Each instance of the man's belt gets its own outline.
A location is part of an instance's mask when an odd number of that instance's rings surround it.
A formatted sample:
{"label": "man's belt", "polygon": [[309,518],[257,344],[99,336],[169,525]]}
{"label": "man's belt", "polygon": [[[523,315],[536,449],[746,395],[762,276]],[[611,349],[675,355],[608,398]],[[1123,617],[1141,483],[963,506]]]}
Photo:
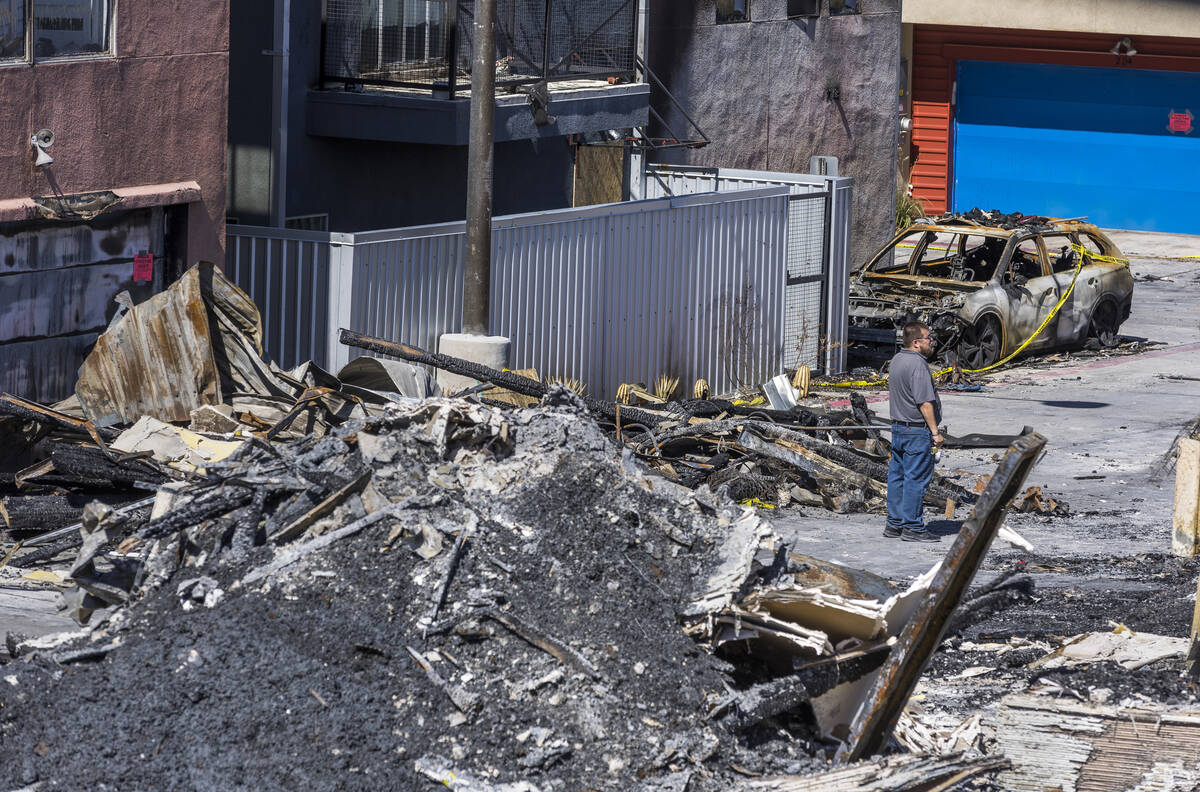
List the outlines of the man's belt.
{"label": "man's belt", "polygon": [[916,422],[893,420],[891,424],[915,428],[927,428],[927,423],[923,421]]}

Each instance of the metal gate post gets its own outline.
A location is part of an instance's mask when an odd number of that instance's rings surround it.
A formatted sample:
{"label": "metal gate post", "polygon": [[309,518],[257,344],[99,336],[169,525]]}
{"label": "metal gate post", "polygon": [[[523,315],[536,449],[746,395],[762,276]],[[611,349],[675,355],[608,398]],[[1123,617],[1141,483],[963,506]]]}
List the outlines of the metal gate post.
{"label": "metal gate post", "polygon": [[335,375],[350,359],[350,349],[339,342],[339,328],[353,329],[352,320],[355,247],[354,233],[331,233],[330,237],[328,277],[328,309],[327,346],[325,367]]}

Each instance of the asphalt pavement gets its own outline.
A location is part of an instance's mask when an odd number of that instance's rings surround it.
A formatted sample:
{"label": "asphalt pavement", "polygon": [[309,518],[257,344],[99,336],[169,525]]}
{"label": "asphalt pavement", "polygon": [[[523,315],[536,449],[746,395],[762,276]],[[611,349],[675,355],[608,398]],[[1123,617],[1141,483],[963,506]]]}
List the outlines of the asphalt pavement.
{"label": "asphalt pavement", "polygon": [[[1122,336],[1157,342],[1141,354],[1108,357],[1071,354],[1056,363],[1034,358],[981,379],[986,388],[980,393],[942,393],[944,420],[951,434],[1016,434],[1027,424],[1047,438],[1047,449],[1026,482],[1070,504],[1070,517],[1045,517],[1029,514],[1011,514],[1006,523],[1033,544],[1035,554],[1044,557],[1117,556],[1169,552],[1174,488],[1173,472],[1155,481],[1152,475],[1183,425],[1200,415],[1200,381],[1170,377],[1200,377],[1200,236],[1110,231],[1110,235],[1130,258],[1136,281],[1132,314],[1120,329]],[[930,529],[942,535],[940,544],[907,543],[882,537],[882,515],[836,515],[813,508],[785,509],[771,519],[796,551],[871,571],[895,579],[908,579],[925,571],[947,551],[968,508],[960,507],[953,522],[927,508]],[[944,473],[959,471],[964,484],[993,471],[1000,451],[946,450],[938,470]],[[992,549],[993,562],[1029,555],[997,540]],[[864,392],[876,413],[887,419],[887,393]],[[1066,585],[1070,580],[1059,575],[1047,584]]]}

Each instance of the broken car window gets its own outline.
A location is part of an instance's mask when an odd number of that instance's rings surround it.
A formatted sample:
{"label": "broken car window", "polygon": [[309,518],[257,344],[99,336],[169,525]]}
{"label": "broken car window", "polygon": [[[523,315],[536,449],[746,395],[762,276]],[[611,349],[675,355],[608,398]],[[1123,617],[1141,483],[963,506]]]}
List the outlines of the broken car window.
{"label": "broken car window", "polygon": [[1052,272],[1056,273],[1073,271],[1076,265],[1077,257],[1072,247],[1073,242],[1067,234],[1046,235],[1043,239]]}
{"label": "broken car window", "polygon": [[1019,243],[1012,254],[1008,276],[1011,281],[1019,278],[1023,281],[1042,276],[1044,274],[1041,251],[1037,237],[1029,237]]}
{"label": "broken car window", "polygon": [[994,276],[1005,246],[1006,240],[1002,238],[977,235],[967,235],[965,239],[963,249],[962,276],[960,280],[974,282],[987,282]]}
{"label": "broken car window", "polygon": [[949,269],[952,261],[956,258],[961,235],[948,232],[939,232],[931,235],[927,238],[927,243],[921,254],[916,270],[916,274],[940,277],[949,277]]}
{"label": "broken car window", "polygon": [[893,245],[885,250],[870,268],[870,271],[878,273],[901,274],[908,274],[909,270],[908,264],[927,233],[931,236],[935,236],[932,232],[914,231],[902,237]]}
{"label": "broken car window", "polygon": [[1103,244],[1096,238],[1088,234],[1079,234],[1079,240],[1081,245],[1089,254],[1102,255],[1109,255],[1105,253],[1107,246]]}

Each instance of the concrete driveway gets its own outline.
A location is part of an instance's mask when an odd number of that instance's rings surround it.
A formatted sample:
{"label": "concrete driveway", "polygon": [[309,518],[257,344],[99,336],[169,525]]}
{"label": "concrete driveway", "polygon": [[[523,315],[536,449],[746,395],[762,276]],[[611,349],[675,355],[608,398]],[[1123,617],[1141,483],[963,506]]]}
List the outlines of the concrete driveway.
{"label": "concrete driveway", "polygon": [[[1012,514],[1006,523],[1032,543],[1040,556],[1115,556],[1169,552],[1174,484],[1173,472],[1153,482],[1150,475],[1183,425],[1200,415],[1200,380],[1170,379],[1171,374],[1200,377],[1200,236],[1111,231],[1110,235],[1130,258],[1136,280],[1132,316],[1121,328],[1122,335],[1162,343],[1143,353],[1124,357],[1070,356],[1062,362],[1029,361],[987,377],[983,393],[943,393],[944,419],[950,433],[1017,433],[1027,424],[1048,438],[1047,450],[1026,482],[1070,503],[1071,517],[1052,518],[1026,514]],[[893,578],[910,578],[925,571],[948,550],[959,524],[926,510],[931,529],[944,535],[939,545],[910,543],[882,538],[883,516],[834,515],[822,510],[791,508],[773,520],[796,551],[862,568]],[[996,451],[945,450],[939,470],[983,474],[994,471]],[[989,566],[1023,554],[998,540],[992,548]],[[887,419],[887,392],[866,393],[873,409]],[[1065,576],[1049,576],[1038,585],[1067,585],[1073,581]],[[960,507],[957,520],[965,519],[969,510]]]}

